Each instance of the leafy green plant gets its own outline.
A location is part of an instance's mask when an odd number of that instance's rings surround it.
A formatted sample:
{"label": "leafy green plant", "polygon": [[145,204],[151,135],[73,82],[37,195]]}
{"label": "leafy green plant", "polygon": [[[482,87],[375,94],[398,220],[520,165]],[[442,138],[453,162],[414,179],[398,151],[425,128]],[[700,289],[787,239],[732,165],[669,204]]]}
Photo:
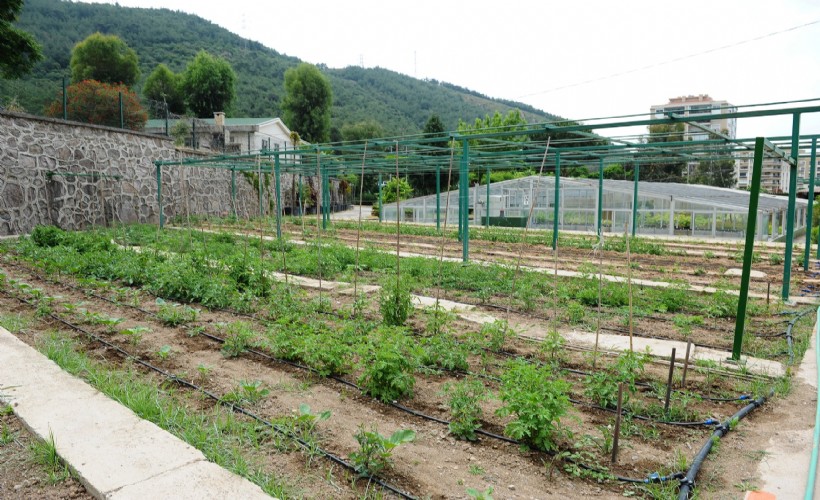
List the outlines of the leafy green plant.
{"label": "leafy green plant", "polygon": [[449,426],[450,433],[460,439],[471,440],[476,440],[475,431],[481,426],[480,419],[484,415],[480,403],[490,398],[483,383],[477,379],[467,379],[457,383],[444,385],[444,391],[449,397],[448,403],[450,407],[451,419]]}
{"label": "leafy green plant", "polygon": [[316,413],[313,413],[309,405],[303,403],[299,405],[297,417],[295,419],[296,427],[298,427],[303,434],[311,434],[314,432],[316,425],[320,422],[327,420],[331,417],[331,411],[328,410]]}
{"label": "leafy green plant", "polygon": [[556,448],[556,433],[559,429],[560,419],[567,411],[570,403],[567,394],[571,386],[567,381],[555,376],[548,366],[539,367],[519,359],[509,363],[506,372],[502,375],[499,397],[504,404],[497,412],[500,416],[515,415],[516,419],[506,426],[505,433],[509,436],[541,450],[550,451]]}
{"label": "leafy green plant", "polygon": [[586,308],[581,304],[577,302],[573,301],[567,305],[566,312],[568,321],[572,324],[578,324],[583,322],[585,317],[586,312]]}
{"label": "leafy green plant", "polygon": [[17,437],[17,433],[13,432],[9,426],[4,422],[0,428],[0,446],[6,445],[14,441]]}
{"label": "leafy green plant", "polygon": [[356,471],[362,476],[375,475],[380,473],[384,469],[392,467],[392,450],[401,444],[414,441],[416,434],[414,430],[397,430],[389,437],[382,436],[374,426],[367,431],[362,423],[354,437],[359,444],[359,450],[350,454],[350,459]]}
{"label": "leafy green plant", "polygon": [[186,305],[181,305],[167,302],[160,298],[156,298],[156,303],[159,307],[157,315],[165,325],[174,327],[179,325],[196,321],[199,314],[199,310]]}
{"label": "leafy green plant", "polygon": [[120,334],[124,335],[130,338],[130,340],[133,345],[137,345],[140,341],[143,335],[151,331],[151,329],[147,327],[143,326],[137,326],[121,330],[120,329]]}
{"label": "leafy green plant", "polygon": [[383,322],[389,326],[403,326],[410,315],[413,308],[412,299],[411,295],[407,287],[393,280],[389,280],[386,284],[382,286],[379,296],[380,311],[382,315]]}
{"label": "leafy green plant", "polygon": [[367,353],[361,360],[362,373],[358,380],[365,393],[377,398],[384,402],[391,402],[407,395],[411,395],[415,382],[414,372],[418,363],[419,352],[414,340],[410,338],[400,329],[383,327],[373,345],[372,351]]}
{"label": "leafy green plant", "polygon": [[465,346],[457,341],[453,334],[449,333],[443,333],[424,338],[421,343],[423,353],[420,360],[423,366],[433,366],[448,370],[457,370],[466,371],[469,367],[467,361],[467,350]]}
{"label": "leafy green plant", "polygon": [[209,376],[212,371],[213,367],[209,365],[203,364],[205,363],[201,363],[197,365],[197,371],[201,380],[206,380]]}
{"label": "leafy green plant", "polygon": [[171,356],[172,352],[172,348],[168,345],[164,345],[158,350],[157,355],[161,361],[165,361]]}
{"label": "leafy green plant", "polygon": [[241,321],[235,321],[219,327],[224,336],[224,341],[221,349],[222,355],[228,358],[236,357],[247,351],[248,348],[252,346],[256,335],[248,323]]}
{"label": "leafy green plant", "polygon": [[230,403],[239,404],[256,404],[270,394],[270,390],[263,387],[262,382],[258,380],[251,381],[245,380],[240,380],[238,386],[233,390],[223,396],[222,400]]}
{"label": "leafy green plant", "polygon": [[614,407],[617,403],[618,384],[623,383],[626,389],[623,398],[625,404],[631,394],[635,394],[637,387],[636,382],[644,373],[646,363],[651,359],[648,353],[642,353],[634,351],[625,351],[619,355],[615,362],[603,369],[585,377],[585,395],[601,407]]}

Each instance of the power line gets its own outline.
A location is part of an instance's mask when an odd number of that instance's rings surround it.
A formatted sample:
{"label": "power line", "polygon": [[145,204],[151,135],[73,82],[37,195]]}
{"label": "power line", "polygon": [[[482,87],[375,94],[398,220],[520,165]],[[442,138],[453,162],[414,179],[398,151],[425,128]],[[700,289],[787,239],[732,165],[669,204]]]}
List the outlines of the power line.
{"label": "power line", "polygon": [[820,18],[800,25],[793,26],[779,31],[769,33],[748,39],[690,54],[632,69],[582,81],[545,90],[521,95],[516,99],[544,94],[610,79],[655,68],[712,53],[740,46],[771,37],[800,29],[820,23]]}

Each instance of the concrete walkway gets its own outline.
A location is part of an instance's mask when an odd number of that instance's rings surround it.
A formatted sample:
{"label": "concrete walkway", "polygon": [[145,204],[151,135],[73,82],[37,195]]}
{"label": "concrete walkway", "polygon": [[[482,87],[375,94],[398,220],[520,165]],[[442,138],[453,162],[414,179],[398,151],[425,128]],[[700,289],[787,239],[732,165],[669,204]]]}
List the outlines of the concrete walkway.
{"label": "concrete walkway", "polygon": [[32,433],[46,440],[52,435],[59,455],[75,471],[81,482],[91,494],[100,499],[139,499],[154,498],[197,499],[258,498],[271,499],[258,486],[208,461],[202,453],[152,423],[138,417],[131,411],[65,371],[0,326],[0,400],[12,406],[16,415]]}
{"label": "concrete walkway", "polygon": [[[758,473],[761,478],[761,490],[773,494],[779,499],[796,499],[803,498],[807,484],[809,467],[813,443],[813,420],[798,423],[793,429],[791,425],[773,429],[766,451],[766,458],[761,461],[758,467]],[[817,326],[815,323],[814,332],[795,377],[800,382],[805,385],[805,403],[811,405],[813,417],[817,401],[817,365],[816,361],[817,337]],[[820,500],[820,481],[816,481],[813,497]]]}

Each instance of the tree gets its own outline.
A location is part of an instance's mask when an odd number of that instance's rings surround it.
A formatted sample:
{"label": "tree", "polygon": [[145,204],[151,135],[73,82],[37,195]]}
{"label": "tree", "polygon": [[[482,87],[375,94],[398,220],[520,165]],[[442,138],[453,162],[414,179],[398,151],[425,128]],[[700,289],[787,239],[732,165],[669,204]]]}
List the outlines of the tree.
{"label": "tree", "polygon": [[[92,80],[87,80],[71,85],[67,88],[68,118],[72,120],[101,125],[116,127],[120,126],[119,94],[122,93],[123,105],[123,118],[125,128],[136,130],[143,129],[147,120],[147,114],[141,106],[138,96],[124,85],[120,84],[113,85]],[[54,117],[63,117],[62,94],[46,109],[46,115]]]}
{"label": "tree", "polygon": [[137,53],[116,35],[107,35],[97,32],[80,42],[73,48],[70,63],[72,83],[78,83],[84,80],[95,80],[103,83],[116,84],[120,83],[131,88],[137,81],[140,75]]}
{"label": "tree", "polygon": [[330,125],[330,118],[333,95],[332,89],[328,79],[318,68],[308,63],[302,63],[294,68],[289,68],[284,75],[284,82],[286,95],[282,102],[283,115],[285,123],[293,130],[297,130],[307,142],[325,142],[329,139]]}
{"label": "tree", "polygon": [[[449,139],[444,125],[440,118],[437,114],[432,114],[425,124],[423,130],[424,136],[432,138],[439,137],[443,140],[426,143],[426,145],[438,149],[425,153],[435,157],[448,156],[449,143]],[[426,172],[411,178],[414,189],[421,195],[434,193],[436,188],[436,172]],[[446,163],[442,158],[437,158],[431,161],[438,162],[442,165]],[[444,174],[443,183],[446,184],[446,168],[444,168]],[[447,187],[442,184],[442,189],[446,190]]]}
{"label": "tree", "polygon": [[168,105],[168,109],[171,113],[180,114],[184,114],[186,110],[183,93],[181,87],[182,80],[180,76],[174,73],[164,64],[159,64],[147,78],[143,87],[143,93],[146,97],[155,101],[164,102]]}
{"label": "tree", "polygon": [[383,137],[385,135],[382,126],[376,121],[372,119],[367,120],[351,124],[346,124],[342,126],[341,131],[342,139],[345,141],[362,141],[368,139]]}
{"label": "tree", "polygon": [[[654,156],[660,160],[640,164],[640,180],[660,182],[679,182],[683,180],[683,172],[686,167],[686,162],[679,157],[663,149],[663,143],[684,141],[684,123],[675,123],[673,124],[654,124],[649,126],[649,135],[646,140],[647,144],[658,144],[659,149]],[[627,170],[630,174],[635,170],[631,168]]]}
{"label": "tree", "polygon": [[41,47],[30,34],[17,28],[12,25],[17,19],[23,6],[23,0],[5,0],[0,5],[0,74],[3,78],[16,79],[31,71],[35,64],[43,58]]}
{"label": "tree", "polygon": [[[732,149],[726,144],[713,146],[708,159],[699,161],[695,168],[692,182],[707,185],[721,187],[733,187],[735,183],[735,162],[732,156]],[[709,137],[710,140],[717,140],[722,138],[718,135],[710,132]],[[727,130],[722,131],[724,136],[728,134]]]}
{"label": "tree", "polygon": [[203,50],[198,53],[188,65],[182,77],[182,88],[186,98],[188,107],[197,117],[204,118],[212,117],[215,112],[230,112],[235,95],[236,75],[230,64],[225,60],[217,56],[212,55]]}

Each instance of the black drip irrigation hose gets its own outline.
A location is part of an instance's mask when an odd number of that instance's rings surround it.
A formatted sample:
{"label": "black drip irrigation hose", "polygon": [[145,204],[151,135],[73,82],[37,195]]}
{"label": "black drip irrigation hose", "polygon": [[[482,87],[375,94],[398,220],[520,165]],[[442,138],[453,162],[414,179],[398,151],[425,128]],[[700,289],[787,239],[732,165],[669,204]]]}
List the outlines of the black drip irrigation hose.
{"label": "black drip irrigation hose", "polygon": [[[357,474],[360,474],[353,465],[340,457],[322,448],[313,446],[297,436],[239,405],[225,400],[200,386],[179,377],[133,355],[116,345],[54,314],[49,313],[48,317],[84,335],[144,367],[161,375],[170,381],[197,391],[221,405],[225,406],[234,411],[250,418],[272,429],[276,432],[296,442],[303,448],[317,452],[329,460]],[[386,482],[375,476],[367,475],[369,480],[405,499],[415,500],[418,498]],[[3,291],[5,293],[30,306],[34,306],[27,301]]]}
{"label": "black drip irrigation hose", "polygon": [[784,334],[788,345],[789,365],[793,365],[795,355],[793,346],[794,342],[793,338],[792,331],[797,321],[803,317],[815,311],[812,307],[799,312],[788,322],[787,328]]}
{"label": "black drip irrigation hose", "polygon": [[[762,405],[767,400],[767,396],[761,396],[740,410],[716,428],[711,436],[707,439],[705,443],[693,460],[691,465],[684,477],[680,479],[680,488],[678,496],[678,500],[688,500],[690,492],[693,490],[695,483],[695,478],[714,443],[727,434],[736,424],[739,421],[745,417],[752,411]],[[774,393],[771,390],[769,397]]]}

